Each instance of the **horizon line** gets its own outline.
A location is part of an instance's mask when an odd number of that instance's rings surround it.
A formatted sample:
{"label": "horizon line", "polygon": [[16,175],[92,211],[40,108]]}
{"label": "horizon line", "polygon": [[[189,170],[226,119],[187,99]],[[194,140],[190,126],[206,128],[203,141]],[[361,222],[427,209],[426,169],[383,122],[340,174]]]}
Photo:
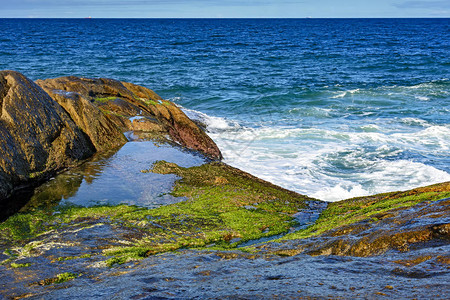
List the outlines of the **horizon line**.
{"label": "horizon line", "polygon": [[85,17],[0,17],[0,19],[85,19],[89,20],[96,19],[161,19],[193,19],[191,20],[200,19],[215,19],[219,20],[224,19],[293,19],[291,20],[300,19],[450,19],[450,17],[438,17],[440,16],[433,17],[429,16],[421,17],[96,17],[89,16]]}

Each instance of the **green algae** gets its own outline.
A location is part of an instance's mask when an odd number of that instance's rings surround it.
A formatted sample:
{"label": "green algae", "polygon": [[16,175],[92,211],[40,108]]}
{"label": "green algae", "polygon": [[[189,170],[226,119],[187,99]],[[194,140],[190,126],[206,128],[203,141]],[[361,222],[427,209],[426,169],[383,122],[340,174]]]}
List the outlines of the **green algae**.
{"label": "green algae", "polygon": [[149,256],[149,248],[143,247],[127,247],[123,248],[119,248],[107,250],[104,254],[107,256],[113,256],[105,261],[106,266],[111,267],[123,264],[129,261],[141,260],[142,259]]}
{"label": "green algae", "polygon": [[94,101],[102,103],[106,103],[106,102],[114,100],[118,98],[119,97],[110,96],[112,97],[99,97],[94,99]]}
{"label": "green algae", "polygon": [[105,109],[101,107],[98,108],[105,114],[108,115],[112,115],[123,118],[127,118],[126,116],[117,112]]}
{"label": "green algae", "polygon": [[1,265],[4,265],[9,263],[18,258],[18,254],[12,250],[11,249],[7,249],[3,251],[3,254],[8,256],[8,258],[0,262]]}
{"label": "green algae", "polygon": [[149,100],[145,99],[144,102],[148,105],[152,105],[157,106],[159,103],[153,100]]}
{"label": "green algae", "polygon": [[425,201],[436,201],[450,197],[450,182],[425,187],[402,192],[397,192],[385,193],[372,196],[354,198],[346,200],[330,203],[327,208],[321,214],[315,224],[305,229],[284,236],[281,240],[294,239],[301,239],[319,235],[327,231],[366,220],[373,222],[385,217],[388,212],[411,207]]}
{"label": "green algae", "polygon": [[[177,174],[180,178],[173,187],[172,195],[178,197],[186,197],[186,201],[151,209],[129,205],[85,207],[71,206],[59,207],[45,211],[33,211],[14,215],[0,225],[0,242],[19,245],[7,261],[15,260],[19,253],[22,257],[32,252],[41,235],[54,231],[61,232],[71,229],[81,229],[103,224],[127,230],[127,237],[117,245],[107,244],[100,253],[107,258],[104,262],[107,266],[112,267],[160,253],[188,248],[219,250],[235,249],[239,245],[245,242],[288,232],[296,223],[292,215],[304,209],[308,201],[315,200],[281,188],[217,161],[190,168],[184,168],[172,163],[158,161],[149,169],[141,172],[153,172],[163,174]],[[302,230],[285,235],[282,239],[301,239],[322,234],[326,231],[365,220],[376,221],[388,212],[413,206],[424,201],[433,201],[450,197],[450,182],[404,192],[397,192],[350,199],[329,204],[314,225]],[[89,256],[59,257],[58,262]],[[252,252],[251,246],[239,250]]]}
{"label": "green algae", "polygon": [[62,283],[76,278],[80,275],[74,273],[66,272],[64,273],[59,274],[55,277],[57,278],[55,282],[56,283]]}
{"label": "green algae", "polygon": [[66,261],[73,260],[77,259],[88,258],[92,257],[92,254],[82,254],[84,255],[76,256],[71,256],[61,257],[57,258],[57,261]]}
{"label": "green algae", "polygon": [[31,264],[29,263],[11,263],[11,268],[22,268],[31,266]]}
{"label": "green algae", "polygon": [[[148,235],[136,241],[133,246],[112,248],[104,251],[104,254],[114,256],[105,263],[110,267],[133,260],[141,259],[154,254],[186,248],[231,249],[246,241],[287,232],[295,223],[292,215],[305,207],[305,202],[312,199],[278,187],[224,164],[215,162],[196,167],[186,168],[179,167],[175,164],[159,161],[153,165],[152,169],[142,171],[166,174],[173,173],[183,178],[176,182],[172,195],[179,197],[188,197],[187,201],[165,206],[150,210],[137,208],[131,211],[124,211],[118,219],[142,231],[147,231]],[[112,219],[117,217],[112,215]]]}
{"label": "green algae", "polygon": [[312,199],[278,187],[239,170],[218,162],[214,162],[195,167],[185,168],[163,161],[159,161],[153,165],[152,172],[166,174],[172,173],[181,176],[181,180],[177,181],[172,194],[178,197],[188,197],[188,201],[162,207],[155,210],[160,216],[173,217],[187,214],[198,219],[201,231],[205,236],[205,240],[209,240],[225,248],[232,248],[245,241],[286,232],[295,224],[292,215],[305,207],[305,202]]}
{"label": "green algae", "polygon": [[63,273],[58,274],[54,277],[45,279],[38,283],[41,285],[45,285],[58,284],[66,282],[74,279],[80,276],[79,274],[68,272]]}
{"label": "green algae", "polygon": [[36,171],[38,172],[34,172],[29,174],[29,178],[32,179],[38,178],[45,174],[45,172],[43,171]]}
{"label": "green algae", "polygon": [[4,240],[19,241],[28,239],[32,238],[45,231],[51,229],[48,222],[52,219],[52,217],[40,211],[35,212],[27,213],[18,213],[10,217],[4,222],[0,224],[0,240]]}
{"label": "green algae", "polygon": [[30,245],[27,242],[53,230],[60,231],[73,227],[88,226],[95,224],[105,223],[122,228],[128,228],[136,232],[136,236],[130,236],[126,246],[110,247],[102,251],[105,256],[113,256],[105,263],[109,266],[143,258],[154,254],[186,248],[202,248],[208,246],[218,249],[231,249],[245,241],[287,232],[295,223],[292,215],[305,207],[305,202],[312,199],[273,185],[227,165],[215,162],[192,168],[183,168],[171,163],[161,161],[154,164],[153,168],[148,171],[164,174],[174,173],[182,178],[175,185],[172,195],[179,197],[186,197],[187,201],[152,209],[128,205],[85,207],[59,207],[49,211],[36,211],[16,214],[0,225],[0,241],[12,241],[18,244]]}

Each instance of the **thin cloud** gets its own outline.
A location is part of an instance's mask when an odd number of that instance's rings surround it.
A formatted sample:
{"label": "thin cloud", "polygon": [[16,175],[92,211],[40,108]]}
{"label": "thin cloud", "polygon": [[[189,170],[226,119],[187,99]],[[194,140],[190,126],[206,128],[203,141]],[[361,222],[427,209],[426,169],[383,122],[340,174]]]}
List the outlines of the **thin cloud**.
{"label": "thin cloud", "polygon": [[446,0],[429,1],[423,0],[414,0],[412,1],[406,1],[399,3],[394,4],[395,7],[402,9],[434,9],[432,10],[439,9],[446,10],[450,9],[450,1]]}

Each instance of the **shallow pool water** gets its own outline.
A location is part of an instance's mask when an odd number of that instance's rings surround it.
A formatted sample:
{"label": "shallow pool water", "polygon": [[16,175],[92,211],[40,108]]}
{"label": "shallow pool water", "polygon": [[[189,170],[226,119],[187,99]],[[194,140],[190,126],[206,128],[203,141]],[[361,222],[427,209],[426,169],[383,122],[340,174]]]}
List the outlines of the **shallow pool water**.
{"label": "shallow pool water", "polygon": [[170,174],[166,175],[140,172],[151,167],[153,163],[159,160],[164,160],[172,162],[184,167],[189,167],[202,164],[207,161],[203,156],[173,145],[159,144],[149,141],[134,141],[126,144],[118,150],[109,151],[97,154],[81,166],[60,174],[36,189],[30,200],[22,210],[24,211],[39,207],[51,207],[57,205],[73,205],[86,206],[128,204],[152,208],[185,200],[181,197],[174,197],[169,194],[178,176]]}

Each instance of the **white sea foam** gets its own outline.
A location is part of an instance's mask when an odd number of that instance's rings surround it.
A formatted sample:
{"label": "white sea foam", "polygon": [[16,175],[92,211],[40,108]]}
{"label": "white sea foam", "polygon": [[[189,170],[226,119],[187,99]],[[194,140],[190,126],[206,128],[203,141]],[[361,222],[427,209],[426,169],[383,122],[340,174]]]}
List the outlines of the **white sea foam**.
{"label": "white sea foam", "polygon": [[431,126],[427,121],[417,118],[408,117],[406,118],[402,118],[400,121],[406,125],[418,126],[427,127]]}
{"label": "white sea foam", "polygon": [[422,96],[416,95],[415,98],[422,101],[429,101],[430,99],[430,98],[426,96]]}
{"label": "white sea foam", "polygon": [[[281,126],[250,128],[240,125],[235,121],[211,116],[191,110],[183,109],[189,116],[199,120],[206,124],[210,135],[219,146],[223,153],[225,162],[271,182],[306,195],[328,201],[335,201],[353,197],[406,189],[450,180],[450,174],[422,162],[402,158],[409,153],[418,153],[417,157],[429,155],[448,155],[450,148],[450,125],[433,125],[421,119],[409,118],[391,120],[374,124],[367,124],[345,129],[319,128],[300,128]],[[396,122],[402,130],[392,131],[390,122]]]}
{"label": "white sea foam", "polygon": [[311,195],[313,197],[319,199],[323,199],[327,201],[336,201],[344,199],[354,198],[355,197],[366,196],[370,194],[370,192],[366,190],[359,184],[354,184],[352,185],[340,183],[332,187],[325,187]]}
{"label": "white sea foam", "polygon": [[447,153],[450,149],[450,125],[443,125],[439,126],[435,125],[426,128],[420,131],[412,133],[402,133],[392,134],[392,136],[398,144],[406,148],[406,147],[418,150],[430,151],[436,153]]}
{"label": "white sea foam", "polygon": [[304,116],[320,118],[328,118],[333,114],[334,110],[329,108],[311,107],[303,107],[299,108],[293,108],[289,110],[289,113],[292,114]]}
{"label": "white sea foam", "polygon": [[171,97],[173,98],[169,98],[168,100],[176,103],[177,102],[181,100],[181,97]]}

